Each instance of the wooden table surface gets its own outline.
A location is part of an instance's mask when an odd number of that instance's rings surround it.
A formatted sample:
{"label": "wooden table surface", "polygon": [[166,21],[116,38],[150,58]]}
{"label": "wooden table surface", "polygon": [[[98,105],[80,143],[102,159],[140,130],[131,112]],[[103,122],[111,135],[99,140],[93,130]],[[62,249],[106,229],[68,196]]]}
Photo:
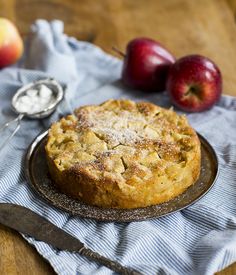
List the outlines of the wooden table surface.
{"label": "wooden table surface", "polygon": [[[178,57],[193,53],[197,53],[207,56],[215,61],[221,69],[223,76],[225,94],[236,95],[236,29],[235,18],[236,10],[236,0],[109,0],[53,0],[49,1],[27,0],[0,0],[0,16],[6,17],[14,21],[19,28],[22,35],[26,35],[29,31],[29,26],[36,18],[55,19],[62,19],[65,23],[65,32],[81,40],[86,40],[92,42],[101,47],[107,52],[112,53],[111,49],[114,45],[123,51],[129,39],[139,36],[151,37],[160,41]],[[55,274],[48,263],[17,233],[0,225],[0,274],[11,274],[38,275]],[[236,263],[218,273],[222,275],[236,274]]]}

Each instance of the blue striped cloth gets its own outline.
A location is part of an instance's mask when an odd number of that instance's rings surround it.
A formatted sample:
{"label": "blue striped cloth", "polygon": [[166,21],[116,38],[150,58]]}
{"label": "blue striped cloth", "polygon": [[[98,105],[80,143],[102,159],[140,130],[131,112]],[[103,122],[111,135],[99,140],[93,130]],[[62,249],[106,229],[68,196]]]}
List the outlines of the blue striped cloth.
{"label": "blue striped cloth", "polygon": [[[156,94],[146,94],[128,90],[122,86],[118,80],[121,68],[121,62],[103,52],[95,46],[85,42],[79,42],[63,34],[63,24],[59,21],[47,22],[39,19],[32,27],[32,34],[27,44],[25,55],[22,61],[17,66],[2,70],[0,74],[0,125],[15,116],[10,107],[11,98],[16,90],[22,85],[34,80],[47,76],[51,76],[68,85],[66,100],[54,114],[48,119],[40,120],[23,120],[21,129],[6,148],[1,152],[0,173],[0,201],[23,205],[42,215],[56,225],[84,242],[86,246],[103,255],[146,274],[211,274],[236,261],[236,99],[228,96],[223,96],[219,103],[209,111],[188,116],[192,126],[208,139],[215,149],[219,157],[220,169],[219,178],[211,191],[202,199],[186,209],[164,217],[141,222],[119,223],[98,222],[73,216],[51,206],[30,191],[24,175],[24,154],[31,141],[61,115],[72,111],[75,107],[90,103],[99,103],[109,98],[127,97],[138,100],[142,99],[164,106],[171,106],[166,93]],[[61,275],[76,274],[113,274],[110,270],[86,259],[77,254],[58,250],[45,243],[37,241],[30,237],[24,236],[27,241],[32,244],[43,257],[48,260],[56,272]]]}

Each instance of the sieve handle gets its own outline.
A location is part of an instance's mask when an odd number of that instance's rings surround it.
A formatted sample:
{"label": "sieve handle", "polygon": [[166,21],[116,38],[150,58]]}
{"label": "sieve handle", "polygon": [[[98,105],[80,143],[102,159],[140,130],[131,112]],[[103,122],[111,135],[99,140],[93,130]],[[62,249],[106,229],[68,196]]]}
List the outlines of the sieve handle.
{"label": "sieve handle", "polygon": [[3,125],[0,129],[0,136],[1,134],[4,130],[5,130],[11,125],[15,123],[16,123],[16,125],[13,131],[4,141],[0,146],[0,152],[12,138],[17,132],[18,131],[20,127],[20,123],[24,116],[24,114],[19,114],[16,118],[10,121],[9,121]]}

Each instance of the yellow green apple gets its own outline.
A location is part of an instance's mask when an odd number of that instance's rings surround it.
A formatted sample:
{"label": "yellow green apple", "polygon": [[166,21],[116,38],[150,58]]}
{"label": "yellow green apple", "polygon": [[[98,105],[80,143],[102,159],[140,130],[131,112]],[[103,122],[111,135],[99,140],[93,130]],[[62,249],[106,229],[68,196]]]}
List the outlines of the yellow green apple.
{"label": "yellow green apple", "polygon": [[0,18],[0,68],[2,68],[14,63],[22,56],[23,50],[23,42],[17,29],[13,23],[9,20],[5,18]]}

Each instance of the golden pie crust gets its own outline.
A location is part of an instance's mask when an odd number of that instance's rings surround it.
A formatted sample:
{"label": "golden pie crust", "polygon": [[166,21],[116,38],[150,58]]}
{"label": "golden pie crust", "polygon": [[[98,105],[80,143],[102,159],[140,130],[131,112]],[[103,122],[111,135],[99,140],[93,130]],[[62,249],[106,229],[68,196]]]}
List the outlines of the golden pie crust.
{"label": "golden pie crust", "polygon": [[74,114],[68,116],[53,124],[49,130],[46,151],[48,165],[51,176],[60,191],[74,198],[94,206],[116,208],[134,208],[150,206],[168,201],[182,193],[198,179],[200,171],[200,142],[196,133],[189,124],[184,115],[178,115],[171,109],[165,109],[147,102],[136,102],[129,100],[109,100],[99,105],[84,106],[75,110]]}

